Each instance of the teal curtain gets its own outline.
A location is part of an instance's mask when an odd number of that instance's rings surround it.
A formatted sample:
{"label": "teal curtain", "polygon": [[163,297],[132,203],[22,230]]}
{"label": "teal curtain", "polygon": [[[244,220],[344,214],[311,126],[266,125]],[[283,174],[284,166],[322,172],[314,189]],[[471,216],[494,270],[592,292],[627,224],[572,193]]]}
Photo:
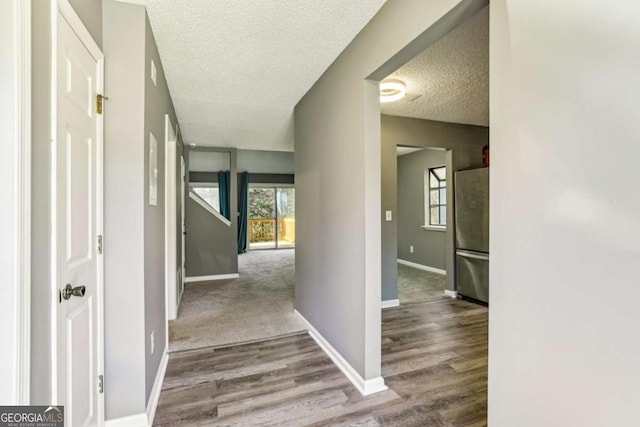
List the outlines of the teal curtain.
{"label": "teal curtain", "polygon": [[247,249],[247,237],[248,215],[248,196],[249,176],[248,172],[243,172],[241,175],[240,185],[239,208],[238,238],[238,253],[245,253]]}
{"label": "teal curtain", "polygon": [[219,194],[220,208],[220,212],[223,216],[229,220],[231,220],[230,211],[230,171],[219,171],[218,174]]}

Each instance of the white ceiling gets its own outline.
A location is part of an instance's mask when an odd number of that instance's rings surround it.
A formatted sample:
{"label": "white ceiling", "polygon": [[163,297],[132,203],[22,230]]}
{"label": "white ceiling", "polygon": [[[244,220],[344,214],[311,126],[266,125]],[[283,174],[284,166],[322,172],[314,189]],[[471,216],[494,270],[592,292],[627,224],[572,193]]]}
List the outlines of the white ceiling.
{"label": "white ceiling", "polygon": [[423,150],[425,148],[419,148],[404,146],[397,146],[397,157],[412,153],[414,152]]}
{"label": "white ceiling", "polygon": [[407,87],[407,96],[399,101],[381,104],[382,114],[485,126],[489,126],[489,5],[386,78],[403,80]]}
{"label": "white ceiling", "polygon": [[246,149],[293,151],[293,108],[335,59],[384,4],[386,0],[191,0],[187,1],[165,0],[124,0],[130,3],[146,5],[185,142],[208,146],[227,146]]}

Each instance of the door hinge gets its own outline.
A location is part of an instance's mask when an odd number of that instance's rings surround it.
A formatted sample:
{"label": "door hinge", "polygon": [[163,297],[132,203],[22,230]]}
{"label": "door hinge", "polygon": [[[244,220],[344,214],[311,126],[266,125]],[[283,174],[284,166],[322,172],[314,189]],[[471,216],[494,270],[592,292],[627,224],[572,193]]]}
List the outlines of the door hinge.
{"label": "door hinge", "polygon": [[97,104],[96,108],[97,114],[102,114],[103,112],[103,102],[104,100],[108,100],[109,98],[104,96],[100,94],[98,94],[97,97]]}
{"label": "door hinge", "polygon": [[101,394],[105,393],[104,392],[104,377],[103,375],[99,375],[98,378],[98,392]]}
{"label": "door hinge", "polygon": [[103,252],[103,239],[102,235],[98,235],[100,236],[97,236],[97,248],[98,254],[102,254]]}

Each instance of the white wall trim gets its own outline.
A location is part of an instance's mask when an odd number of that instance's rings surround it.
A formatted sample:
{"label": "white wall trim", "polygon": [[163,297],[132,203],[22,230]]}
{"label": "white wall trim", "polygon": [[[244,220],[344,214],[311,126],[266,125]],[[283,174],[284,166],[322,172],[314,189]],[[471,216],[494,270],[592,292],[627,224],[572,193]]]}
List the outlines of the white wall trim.
{"label": "white wall trim", "polygon": [[0,214],[0,234],[2,238],[0,268],[3,272],[4,286],[0,308],[2,312],[2,329],[0,333],[3,348],[0,352],[0,396],[6,405],[30,405],[31,357],[31,63],[31,2],[19,0],[4,0],[0,6],[2,17],[3,62],[0,66],[0,91],[2,95],[0,102],[0,130],[5,140],[0,168],[2,172],[0,187],[0,196],[3,208]]}
{"label": "white wall trim", "polygon": [[400,259],[397,259],[397,263],[408,266],[422,270],[432,272],[437,274],[446,275],[446,270],[436,268],[404,260]]}
{"label": "white wall trim", "polygon": [[457,299],[458,295],[457,291],[445,290],[444,289],[444,294],[449,297],[455,299]]}
{"label": "white wall trim", "polygon": [[147,427],[149,426],[147,417],[146,413],[142,413],[133,415],[105,421],[105,427]]}
{"label": "white wall trim", "polygon": [[231,226],[231,222],[212,207],[198,195],[193,191],[189,189],[189,197],[192,199],[226,225],[230,227]]}
{"label": "white wall trim", "polygon": [[31,356],[31,209],[31,9],[30,2],[18,1],[17,21],[18,25],[18,70],[17,74],[18,84],[18,96],[16,108],[17,116],[17,128],[19,141],[18,166],[17,172],[18,184],[17,214],[16,259],[18,263],[16,273],[18,286],[16,298],[16,364],[16,393],[15,400],[17,405],[26,405],[30,404]]}
{"label": "white wall trim", "polygon": [[152,388],[146,410],[146,415],[148,426],[152,426],[160,396],[169,358],[166,346],[163,355],[157,371],[156,377]]}
{"label": "white wall trim", "polygon": [[[181,257],[180,260],[180,291],[178,297],[178,307],[179,307],[184,290],[185,278],[186,273],[185,264],[186,239],[185,234],[185,207],[186,201],[185,197],[186,175],[186,170],[184,158],[182,154],[180,157],[180,200],[179,204],[180,208],[180,246],[181,250],[180,253]],[[178,144],[181,142],[180,131],[179,125],[176,125],[177,129]]]}
{"label": "white wall trim", "polygon": [[173,320],[177,318],[178,305],[177,276],[177,228],[176,224],[177,220],[176,162],[177,144],[177,138],[172,125],[169,115],[165,113],[165,222],[164,226],[165,234],[165,278],[166,290],[165,294],[166,304],[166,316],[167,320]]}
{"label": "white wall trim", "polygon": [[396,307],[398,307],[400,303],[399,300],[400,299],[393,299],[389,300],[383,300],[381,303],[381,309],[391,308]]}
{"label": "white wall trim", "polygon": [[426,231],[446,232],[446,226],[442,226],[426,225],[422,225],[421,228]]}
{"label": "white wall trim", "polygon": [[[57,47],[58,29],[57,25],[58,11],[58,2],[53,1],[50,3],[51,47],[51,56],[50,60],[51,70],[50,94],[51,106],[50,138],[53,144],[57,139]],[[50,207],[51,225],[51,233],[49,253],[49,268],[51,279],[50,287],[52,296],[56,294],[57,290],[57,283],[56,278],[58,273],[56,260],[57,242],[57,231],[56,227],[57,221],[57,210],[55,207],[55,201],[57,196],[56,167],[55,157],[52,154],[51,159]],[[51,298],[51,311],[50,315],[51,319],[51,338],[50,342],[51,348],[51,370],[52,402],[59,402],[58,389],[58,328],[58,305],[54,298]],[[72,8],[68,5],[67,10]]]}
{"label": "white wall trim", "polygon": [[307,320],[303,315],[296,310],[293,310],[309,330],[309,334],[357,389],[360,393],[364,396],[386,390],[389,388],[385,385],[384,380],[381,376],[366,380],[343,358],[340,354]]}
{"label": "white wall trim", "polygon": [[69,2],[69,0],[57,0],[57,5],[58,9],[62,15],[67,21],[94,59],[99,60],[104,58],[103,53]]}
{"label": "white wall trim", "polygon": [[220,280],[233,279],[239,278],[239,273],[233,273],[231,274],[212,275],[206,276],[201,276],[185,277],[185,283],[199,282],[206,281]]}

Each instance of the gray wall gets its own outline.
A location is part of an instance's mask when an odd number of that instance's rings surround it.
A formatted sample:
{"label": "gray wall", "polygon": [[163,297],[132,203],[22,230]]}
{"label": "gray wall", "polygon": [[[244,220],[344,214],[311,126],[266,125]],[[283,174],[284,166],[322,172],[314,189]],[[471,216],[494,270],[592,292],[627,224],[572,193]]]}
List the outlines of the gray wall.
{"label": "gray wall", "polygon": [[[51,217],[52,213],[50,185],[51,163],[50,149],[51,133],[51,44],[51,24],[52,20],[50,2],[38,0],[33,0],[31,4],[32,20],[31,25],[32,57],[31,68],[32,88],[32,107],[31,124],[32,152],[31,245],[31,279],[32,283],[31,298],[31,400],[32,404],[50,404],[52,400],[51,367],[51,302],[55,297],[50,286],[52,274],[50,263],[51,231]],[[101,27],[102,8],[99,1],[84,2],[78,0],[71,2],[75,10],[79,12],[82,21],[99,46],[102,46]]]}
{"label": "gray wall", "polygon": [[[104,172],[105,176],[105,239],[104,243],[105,293],[105,348],[106,420],[139,413],[145,409],[145,380],[147,345],[145,321],[145,238],[144,233],[145,175],[144,170],[148,155],[145,151],[145,103],[145,9],[139,6],[108,0],[104,4],[105,93],[110,97],[105,104],[104,128],[105,152]],[[156,136],[161,144],[162,133]]]}
{"label": "gray wall", "polygon": [[94,40],[101,48],[103,44],[103,21],[102,0],[69,0],[69,2],[84,24]]}
{"label": "gray wall", "polygon": [[[235,150],[198,147],[189,149],[189,181],[204,182],[218,182],[217,174],[204,171],[231,170],[231,192],[232,226],[228,227],[190,199],[186,199],[186,222],[187,226],[186,249],[186,267],[187,277],[194,277],[237,273],[237,229],[238,175],[236,171],[250,171],[250,183],[266,183],[273,184],[284,183],[293,184],[293,153],[255,150]],[[220,154],[231,155],[229,169],[229,157],[223,159]]]}
{"label": "gray wall", "polygon": [[[381,220],[382,214],[380,193],[381,177],[380,114],[377,83],[366,79],[380,80],[454,27],[486,5],[486,1],[435,0],[431,1],[408,0],[388,2],[382,8],[300,101],[295,109],[295,165],[297,202],[296,307],[363,378],[368,379],[380,376]],[[457,5],[461,6],[438,23],[437,30],[425,31]]]}
{"label": "gray wall", "polygon": [[218,172],[197,172],[199,171],[193,172],[189,172],[189,183],[216,183],[219,181]]}
{"label": "gray wall", "polygon": [[[213,148],[200,147],[187,149],[188,165],[194,164],[191,157],[198,156],[202,159],[218,160],[220,152],[229,156],[230,162],[226,167],[230,172],[230,185],[231,227],[227,226],[188,197],[188,185],[192,175],[188,170],[187,181],[187,193],[185,209],[186,221],[186,244],[185,277],[195,277],[238,273],[237,242],[237,202],[238,198],[237,169],[237,154],[238,150],[229,148]],[[216,153],[216,156],[202,156],[203,153],[208,154]],[[205,172],[195,176],[208,176]],[[200,169],[204,168],[207,164],[200,164]],[[214,167],[218,167],[218,161]]]}
{"label": "gray wall", "polygon": [[[166,199],[165,195],[166,181],[165,165],[166,145],[165,121],[168,114],[174,131],[177,123],[177,119],[155,40],[146,12],[144,19],[145,43],[144,68],[145,96],[144,100],[145,110],[144,149],[145,157],[143,178],[144,176],[144,267],[145,275],[144,288],[145,294],[144,301],[145,315],[146,401],[148,401],[162,356],[165,349],[166,333],[166,322],[165,293],[166,289],[165,274],[165,211]],[[158,140],[158,163],[159,167],[158,184],[158,206],[150,206],[148,202],[149,180],[148,160],[150,133]],[[155,86],[150,78],[152,59],[158,72]],[[155,331],[155,354],[150,354],[150,334]]]}
{"label": "gray wall", "polygon": [[[237,273],[237,248],[234,254],[227,242],[234,229],[221,221],[188,196],[186,208],[187,233],[186,244],[187,257],[186,264],[187,277],[193,277]],[[237,247],[237,233],[236,235],[236,249]]]}
{"label": "gray wall", "polygon": [[[446,159],[446,152],[442,150],[427,149],[397,157],[398,172],[397,189],[398,204],[397,209],[398,239],[398,258],[404,260],[439,269],[445,270],[446,234],[441,231],[425,230],[421,227],[429,222],[425,222],[425,170],[435,167],[444,166]],[[410,253],[410,246],[414,246],[414,252]]]}
{"label": "gray wall", "polygon": [[[257,150],[237,150],[237,171],[240,172],[248,171],[254,173],[293,174],[294,170],[294,153],[290,152],[269,151]],[[197,148],[191,151],[189,162],[189,167],[190,171],[206,172],[207,171],[229,170],[229,159],[222,158],[219,153],[208,151],[201,151]]]}
{"label": "gray wall", "polygon": [[[145,197],[144,167],[145,163],[145,84],[145,12],[143,7],[105,0],[104,5],[99,1],[77,1],[71,1],[89,31],[105,53],[105,91],[110,99],[105,105],[105,160],[104,164],[105,186],[105,381],[108,385],[105,396],[106,418],[110,419],[143,412],[146,406],[149,388],[144,377],[154,377],[158,359],[164,347],[164,299],[163,287],[160,293],[145,295],[145,260],[144,211],[140,207]],[[49,285],[51,274],[49,263],[51,205],[50,201],[50,149],[51,38],[50,34],[51,10],[49,2],[32,1],[32,179],[33,183],[32,194],[32,404],[50,404],[52,395],[51,384],[50,307],[53,296]],[[146,335],[147,323],[156,330],[157,353],[146,361],[148,341]],[[164,142],[164,123],[156,134],[159,144]],[[149,232],[157,233],[157,217],[155,227]],[[157,276],[157,267],[149,272]],[[163,266],[163,255],[157,264]],[[158,78],[163,79],[160,66]],[[164,186],[158,194],[164,196]],[[153,290],[160,290],[161,283]],[[160,235],[164,235],[163,225]]]}
{"label": "gray wall", "polygon": [[249,173],[249,184],[284,184],[291,185],[295,183],[295,176],[292,174],[285,174],[263,173]]}
{"label": "gray wall", "polygon": [[[489,129],[484,127],[456,124],[383,115],[381,116],[382,184],[381,189],[383,210],[390,210],[396,214],[398,201],[397,188],[398,190],[397,154],[396,149],[397,145],[443,148],[448,150],[445,161],[447,165],[447,181],[452,184],[454,171],[482,166],[481,149],[489,141]],[[398,223],[398,221],[382,222],[382,300],[397,299]],[[445,255],[445,270],[447,270],[447,289],[455,290],[454,245],[455,225],[453,215],[453,203],[450,202],[447,217],[448,227],[444,237],[447,248]],[[449,184],[447,195],[449,201],[453,201],[453,186]]]}
{"label": "gray wall", "polygon": [[[165,347],[166,314],[165,301],[165,115],[169,114],[173,127],[177,122],[157,49],[144,7],[109,0],[104,1],[105,92],[110,96],[105,108],[105,380],[108,385],[105,399],[107,420],[140,413],[145,410]],[[148,202],[149,150],[150,132],[158,141],[158,191],[157,206],[150,206]],[[153,57],[157,71],[157,87],[150,80],[150,62]],[[155,349],[151,355],[150,336],[154,331]]]}
{"label": "gray wall", "polygon": [[[294,175],[292,174],[255,173],[249,173],[249,183],[260,184],[294,184]],[[190,172],[189,177],[189,182],[218,183],[218,174],[211,172]],[[239,183],[242,175],[238,173],[237,178]],[[240,188],[238,188],[238,192],[240,192]]]}
{"label": "gray wall", "polygon": [[197,149],[192,149],[190,152],[188,168],[190,172],[211,172],[226,171],[230,170],[230,156],[228,152],[208,151],[201,151]]}
{"label": "gray wall", "polygon": [[640,320],[640,271],[639,267],[640,199],[638,195],[638,161],[640,154],[637,96],[640,91],[638,60],[640,4],[624,1],[607,8],[602,3],[571,0],[560,2],[525,2],[497,0],[491,2],[490,96],[491,118],[490,239],[491,253],[489,329],[489,425],[497,427],[518,426],[637,426],[640,415],[640,341],[635,337]]}
{"label": "gray wall", "polygon": [[238,150],[238,172],[264,173],[277,174],[294,174],[294,152],[251,150]]}

